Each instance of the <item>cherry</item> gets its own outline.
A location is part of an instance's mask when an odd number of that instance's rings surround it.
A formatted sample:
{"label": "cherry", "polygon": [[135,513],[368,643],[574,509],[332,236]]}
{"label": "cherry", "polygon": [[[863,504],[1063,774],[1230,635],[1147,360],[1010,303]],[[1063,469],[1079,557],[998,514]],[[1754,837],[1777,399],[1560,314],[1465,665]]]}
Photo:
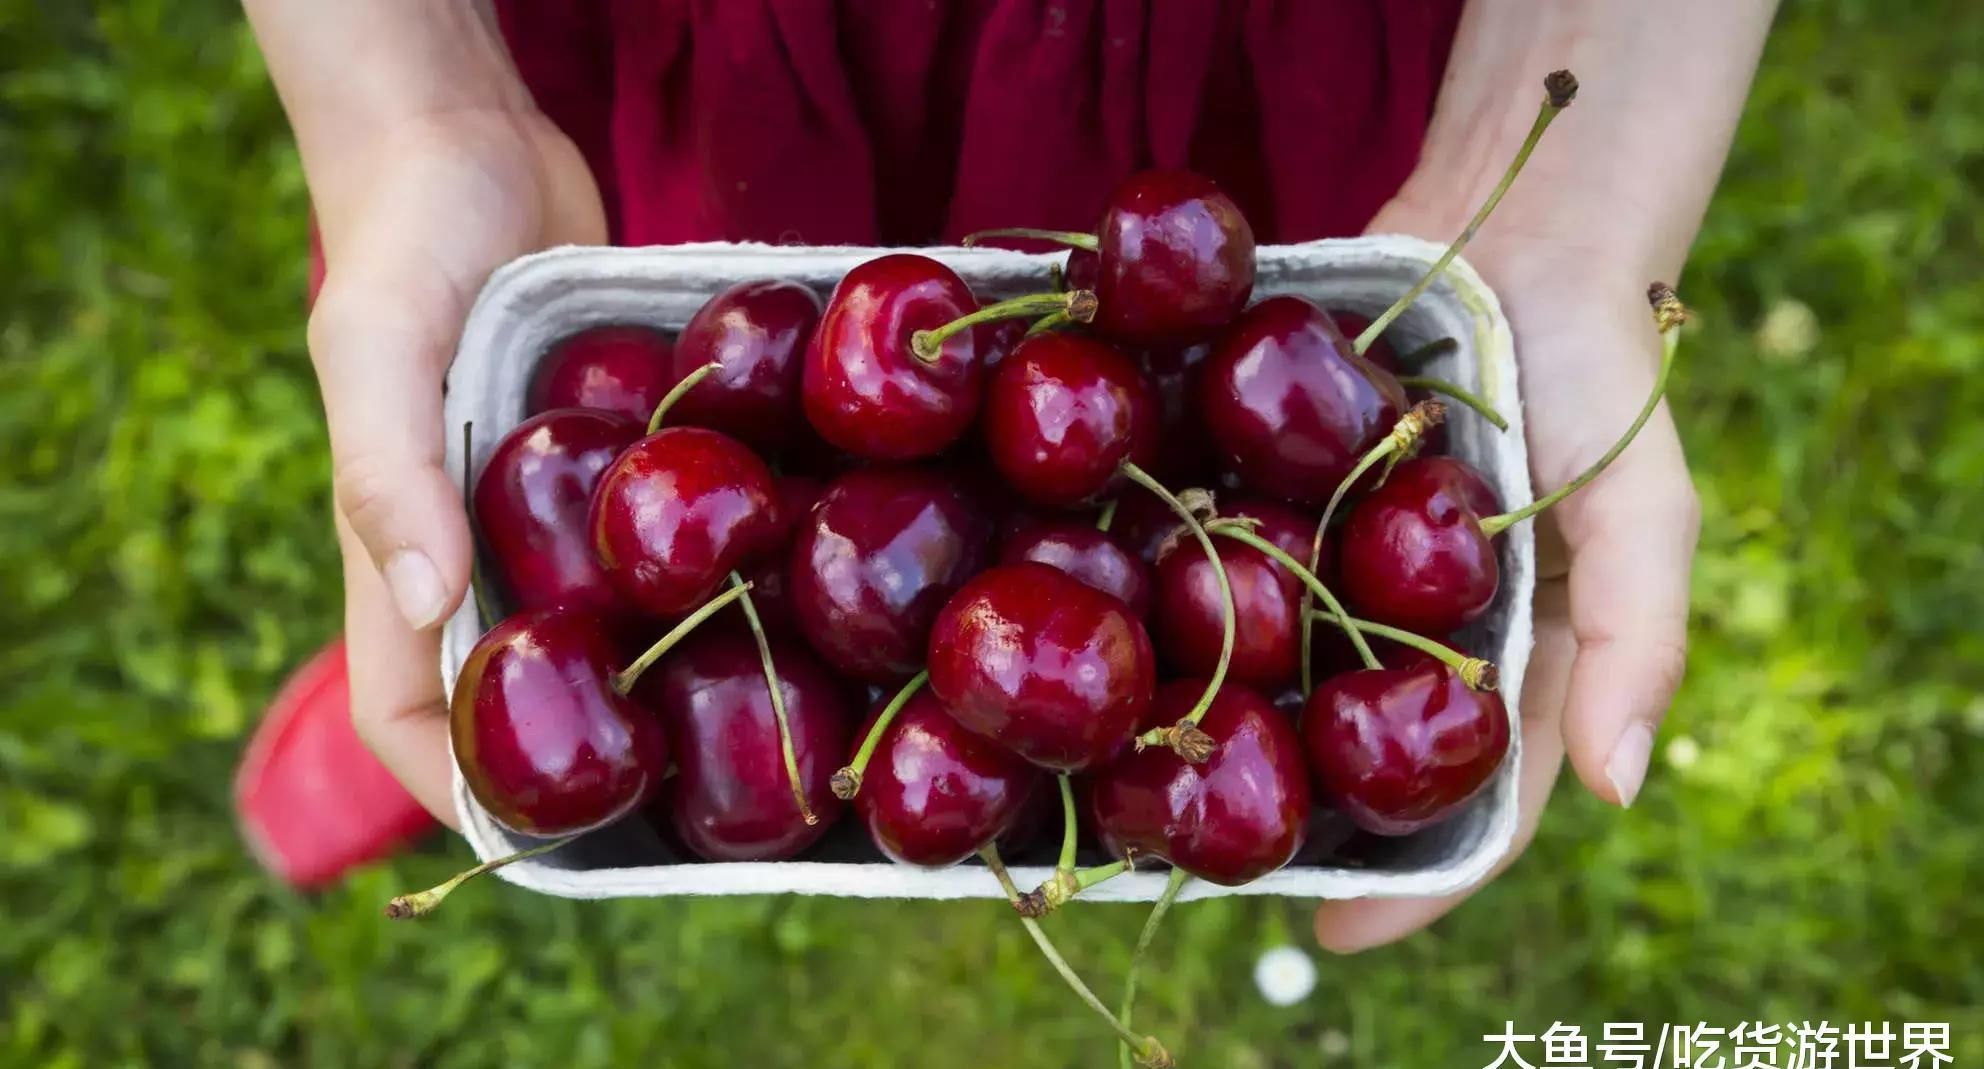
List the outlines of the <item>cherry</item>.
{"label": "cherry", "polygon": [[622,450],[641,436],[641,425],[627,416],[607,411],[563,407],[528,418],[498,443],[474,488],[473,503],[478,533],[517,608],[524,610],[558,607],[612,609],[620,600],[588,545],[586,519],[591,495],[604,470]]}
{"label": "cherry", "polygon": [[800,398],[803,355],[821,314],[821,301],[808,287],[789,281],[762,280],[736,284],[713,297],[694,314],[677,339],[668,372],[671,387],[705,364],[717,364],[715,373],[684,395],[674,408],[677,422],[721,431],[764,453],[774,453],[796,442],[804,425]]}
{"label": "cherry", "polygon": [[805,415],[824,439],[845,451],[871,459],[896,460],[935,455],[964,435],[977,411],[983,366],[979,333],[965,329],[944,339],[929,359],[912,351],[912,337],[975,311],[979,307],[966,284],[947,266],[922,255],[894,254],[867,261],[848,272],[831,296],[805,355],[802,390]]}
{"label": "cherry", "polygon": [[671,385],[670,364],[672,348],[666,336],[650,327],[626,324],[610,324],[585,329],[556,343],[539,362],[529,390],[528,407],[533,414],[568,407],[600,409],[644,421]]}
{"label": "cherry", "polygon": [[731,571],[747,566],[777,545],[781,528],[776,484],[766,465],[738,441],[718,432],[700,428],[668,427],[644,437],[623,451],[602,475],[591,502],[588,521],[592,545],[599,562],[624,598],[650,615],[669,616],[686,612],[706,600]]}
{"label": "cherry", "polygon": [[[1067,520],[1042,520],[1022,526],[1002,540],[998,560],[1002,565],[1031,561],[1055,567],[1089,586],[1120,599],[1139,618],[1148,618],[1151,606],[1151,576],[1147,565],[1113,536],[1089,523]],[[1214,629],[1220,627],[1216,588],[1213,593]],[[1219,637],[1213,638],[1215,653]]]}
{"label": "cherry", "polygon": [[1175,485],[1205,485],[1214,474],[1211,455],[1205,447],[1205,435],[1198,402],[1202,365],[1212,349],[1208,343],[1187,346],[1146,348],[1138,356],[1146,380],[1150,383],[1159,401],[1158,459],[1153,473]]}
{"label": "cherry", "polygon": [[1507,709],[1498,693],[1468,687],[1460,672],[1428,657],[1404,667],[1357,670],[1325,680],[1310,697],[1301,716],[1302,740],[1317,791],[1350,816],[1362,829],[1384,835],[1406,835],[1450,816],[1482,789],[1502,762],[1511,741]]}
{"label": "cherry", "polygon": [[937,472],[916,468],[875,468],[854,471],[833,482],[794,537],[788,575],[793,612],[802,633],[823,658],[840,671],[864,680],[888,682],[907,678],[921,667],[930,626],[947,599],[989,560],[992,521],[955,480]]}
{"label": "cherry", "polygon": [[1156,456],[1157,402],[1133,361],[1106,343],[1068,333],[1041,333],[1026,338],[989,379],[984,403],[984,437],[992,462],[1007,483],[1032,502],[1051,507],[1069,507],[1096,499],[1124,483],[1124,464],[1148,465]]}
{"label": "cherry", "polygon": [[[1252,689],[1228,683],[1198,724],[1217,744],[1206,762],[1196,765],[1163,748],[1151,748],[1126,754],[1091,777],[1090,808],[1106,850],[1117,857],[1157,856],[1196,877],[1227,886],[1243,885],[1282,867],[1300,850],[1310,809],[1310,786],[1303,762],[1301,740],[1288,718]],[[1198,698],[1204,682],[1184,678],[1159,688],[1145,724],[1154,725],[1176,721]]]}
{"label": "cherry", "polygon": [[1154,658],[1146,631],[1124,603],[1046,565],[1028,562],[994,567],[973,578],[946,603],[929,635],[930,687],[962,725],[998,742],[1036,764],[1060,772],[1078,771],[1108,759],[1125,746],[1148,707],[1155,679]]}
{"label": "cherry", "polygon": [[876,846],[895,861],[929,867],[955,865],[1004,835],[1040,791],[1044,773],[1003,747],[964,728],[946,712],[941,702],[926,689],[917,693],[899,711],[881,736],[855,805]]}
{"label": "cherry", "polygon": [[698,633],[638,683],[636,693],[659,714],[673,744],[677,774],[667,782],[660,811],[679,840],[698,856],[715,861],[765,861],[791,858],[820,839],[842,807],[829,788],[829,780],[847,746],[854,709],[840,682],[798,643],[774,638],[770,643],[803,796],[819,822],[809,824],[795,799],[782,754],[782,740],[758,648],[748,635],[723,630]]}
{"label": "cherry", "polygon": [[989,374],[996,369],[1027,334],[1028,322],[1022,319],[1004,319],[983,324],[978,328],[979,344],[983,353],[982,362],[985,372]]}
{"label": "cherry", "polygon": [[660,721],[613,685],[614,668],[624,653],[599,615],[584,611],[548,610],[512,616],[485,634],[472,649],[457,680],[449,711],[454,756],[474,797],[501,825],[520,833],[546,837],[572,834],[608,825],[647,801],[667,771],[669,748]]}
{"label": "cherry", "polygon": [[[1299,668],[1302,585],[1293,574],[1252,547],[1232,543],[1220,550],[1233,595],[1236,615],[1243,623],[1237,632],[1228,671],[1233,679],[1268,691],[1295,677]],[[1156,567],[1154,613],[1158,646],[1173,672],[1202,676],[1215,669],[1223,636],[1223,610],[1219,589],[1204,549],[1194,541],[1181,538]],[[1314,517],[1287,506],[1264,501],[1249,501],[1223,509],[1223,517],[1257,521],[1254,532],[1298,559],[1308,557],[1315,526]]]}

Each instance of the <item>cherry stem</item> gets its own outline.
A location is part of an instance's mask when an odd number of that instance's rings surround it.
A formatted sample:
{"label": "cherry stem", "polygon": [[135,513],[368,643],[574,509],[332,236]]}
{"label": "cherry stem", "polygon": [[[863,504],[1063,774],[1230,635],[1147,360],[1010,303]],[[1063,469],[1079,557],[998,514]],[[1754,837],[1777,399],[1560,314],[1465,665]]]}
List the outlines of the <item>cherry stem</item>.
{"label": "cherry stem", "polygon": [[1117,511],[1119,499],[1112,498],[1103,505],[1096,521],[1096,530],[1107,534],[1110,530]]}
{"label": "cherry stem", "polygon": [[646,428],[647,434],[654,434],[662,427],[666,412],[691,390],[720,367],[720,362],[712,361],[698,367],[687,374],[664,395],[653,412]]}
{"label": "cherry stem", "polygon": [[614,673],[609,681],[616,692],[624,696],[630,693],[640,676],[656,661],[691,633],[696,627],[726,606],[744,596],[750,585],[746,582],[743,587],[735,587],[715,596],[679,623],[620,672]]}
{"label": "cherry stem", "polygon": [[1431,376],[1402,376],[1397,379],[1403,386],[1428,390],[1458,401],[1483,417],[1499,431],[1505,431],[1509,428],[1506,419],[1483,398],[1456,383]]}
{"label": "cherry stem", "polygon": [[572,835],[523,850],[506,856],[481,863],[428,890],[397,896],[390,900],[385,909],[386,917],[393,919],[418,919],[434,911],[450,893],[463,884],[479,876],[516,862],[554,851],[577,839],[579,835]]}
{"label": "cherry stem", "polygon": [[1057,866],[1058,870],[1072,872],[1075,868],[1075,863],[1078,840],[1078,831],[1076,805],[1069,775],[1064,773],[1057,777],[1064,819],[1064,834]]}
{"label": "cherry stem", "polygon": [[1049,914],[1088,888],[1104,882],[1131,870],[1132,866],[1128,860],[1119,860],[1102,865],[1079,869],[1073,868],[1072,844],[1074,839],[1071,835],[1064,840],[1062,860],[1050,877],[1032,891],[1021,896],[1014,904],[1017,911],[1028,917],[1041,917]]}
{"label": "cherry stem", "polygon": [[799,770],[781,683],[768,638],[749,592],[751,584],[735,571],[729,576],[732,589],[738,592],[741,607],[758,649],[780,740],[783,761],[795,804],[805,824],[811,827],[819,822],[807,801]]}
{"label": "cherry stem", "polygon": [[1663,313],[1662,340],[1663,350],[1654,386],[1637,416],[1621,438],[1593,464],[1559,489],[1514,511],[1481,519],[1479,528],[1491,539],[1514,524],[1535,516],[1585,487],[1607,468],[1632,442],[1656,410],[1664,394],[1677,353],[1679,337],[1678,324],[1685,319],[1685,312],[1668,289],[1664,293],[1678,312]]}
{"label": "cherry stem", "polygon": [[480,549],[481,543],[473,502],[471,473],[472,467],[473,421],[465,421],[462,430],[463,460],[462,471],[463,505],[470,535],[471,558],[470,591],[475,603],[476,616],[481,627],[485,630],[495,626],[495,605],[490,596],[486,574],[482,566]]}
{"label": "cherry stem", "polygon": [[1138,749],[1149,745],[1168,745],[1188,761],[1197,763],[1209,755],[1211,743],[1196,727],[1212,704],[1223,684],[1233,652],[1237,623],[1233,593],[1221,558],[1207,531],[1190,509],[1158,481],[1134,463],[1126,462],[1119,469],[1132,480],[1162,500],[1177,514],[1208,556],[1221,597],[1223,630],[1221,649],[1212,675],[1198,702],[1177,724],[1148,731],[1136,739]]}
{"label": "cherry stem", "polygon": [[1042,240],[1094,252],[1099,252],[1099,238],[1092,233],[1032,228],[999,228],[979,231],[964,237],[961,243],[966,247],[976,247],[989,238],[1016,238]]}
{"label": "cherry stem", "polygon": [[1457,351],[1459,347],[1458,341],[1451,337],[1442,337],[1426,343],[1400,356],[1399,361],[1400,365],[1406,367],[1417,367],[1438,357]]}
{"label": "cherry stem", "polygon": [[1052,312],[1040,318],[1031,324],[1025,332],[1026,336],[1048,332],[1065,326],[1074,321],[1066,309]]}
{"label": "cherry stem", "polygon": [[[1183,869],[1174,868],[1165,888],[1153,907],[1135,945],[1131,961],[1126,974],[1124,992],[1117,1019],[1123,1031],[1131,1031],[1132,1015],[1137,994],[1140,966],[1164,917],[1189,877]],[[1126,1044],[1119,1044],[1119,1065],[1124,1069],[1131,1069],[1132,1052]]]}
{"label": "cherry stem", "polygon": [[[1123,1042],[1134,1051],[1140,1064],[1150,1067],[1170,1067],[1173,1063],[1167,1051],[1154,1037],[1137,1034],[1124,1025],[1108,1009],[1065,960],[1035,919],[1022,915],[1019,919],[1044,957],[1081,1000],[1103,1017]],[[1016,908],[1022,897],[1001,859],[995,845],[988,845],[978,853],[981,859],[999,882],[1008,899]]]}
{"label": "cherry stem", "polygon": [[[1258,550],[1286,568],[1310,589],[1320,599],[1339,622],[1347,622],[1350,618],[1340,602],[1315,575],[1283,550],[1247,529],[1230,521],[1216,521],[1210,528],[1212,532],[1241,542]],[[1377,668],[1381,665],[1361,635],[1352,627],[1346,626],[1346,631],[1364,664],[1370,668]]]}
{"label": "cherry stem", "polygon": [[1387,639],[1426,653],[1456,671],[1472,690],[1493,691],[1499,687],[1499,669],[1493,662],[1461,653],[1440,642],[1412,632],[1359,618],[1340,620],[1329,614],[1313,613],[1314,618],[1343,628]]}
{"label": "cherry stem", "polygon": [[916,331],[911,335],[910,347],[912,354],[925,364],[937,362],[943,343],[953,336],[984,323],[1013,318],[1030,318],[1062,311],[1073,321],[1086,322],[1093,318],[1096,308],[1095,294],[1087,289],[1020,296],[988,305],[933,329]]}
{"label": "cherry stem", "polygon": [[900,711],[928,679],[928,671],[922,671],[905,683],[884,707],[862,742],[850,763],[837,771],[832,778],[831,788],[836,797],[850,801],[858,794],[866,768],[881,740]]}
{"label": "cherry stem", "polygon": [[1366,328],[1356,339],[1353,346],[1356,354],[1363,355],[1374,341],[1420,296],[1431,286],[1473,238],[1509,189],[1531,155],[1544,132],[1575,95],[1577,82],[1566,71],[1559,71],[1546,78],[1546,97],[1527,135],[1501,179],[1462,232],[1412,288]]}

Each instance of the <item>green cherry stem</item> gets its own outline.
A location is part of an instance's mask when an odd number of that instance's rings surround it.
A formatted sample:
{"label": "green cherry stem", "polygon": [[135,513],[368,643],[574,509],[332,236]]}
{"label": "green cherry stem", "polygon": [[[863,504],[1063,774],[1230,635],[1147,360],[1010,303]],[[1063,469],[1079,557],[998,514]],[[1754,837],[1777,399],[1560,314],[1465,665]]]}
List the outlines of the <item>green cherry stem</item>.
{"label": "green cherry stem", "polygon": [[645,651],[624,669],[611,677],[610,682],[615,691],[623,696],[629,694],[640,676],[656,661],[685,638],[699,625],[720,610],[744,596],[750,586],[748,582],[741,587],[736,586],[715,596],[679,623]]}
{"label": "green cherry stem", "polygon": [[1459,349],[1459,342],[1451,337],[1442,337],[1426,343],[1400,356],[1399,361],[1401,367],[1419,367],[1441,356],[1455,352]]}
{"label": "green cherry stem", "polygon": [[[1633,441],[1657,408],[1665,392],[1678,350],[1679,334],[1678,325],[1686,319],[1686,311],[1670,289],[1657,282],[1652,297],[1656,302],[1656,313],[1661,330],[1662,354],[1654,386],[1637,416],[1623,435],[1597,461],[1559,489],[1514,511],[1481,519],[1481,531],[1491,539],[1514,524],[1530,518],[1549,508],[1585,487],[1607,468]],[[1667,301],[1664,311],[1660,301]]]}
{"label": "green cherry stem", "polygon": [[809,826],[817,825],[818,819],[807,801],[799,770],[781,683],[768,638],[749,592],[751,584],[735,571],[730,574],[731,588],[739,593],[740,604],[758,649],[780,741],[783,761],[794,800],[804,823]]}
{"label": "green cherry stem", "polygon": [[988,238],[1017,238],[1047,241],[1092,252],[1099,252],[1099,238],[1091,233],[1022,227],[1018,228],[1002,228],[979,231],[962,238],[962,244],[966,247],[976,247]]}
{"label": "green cherry stem", "polygon": [[1064,834],[1056,869],[1070,872],[1074,871],[1078,839],[1077,809],[1069,775],[1064,773],[1057,776],[1064,821]]}
{"label": "green cherry stem", "polygon": [[[1239,541],[1258,550],[1286,568],[1316,595],[1339,621],[1348,621],[1350,617],[1339,601],[1315,575],[1283,550],[1244,527],[1229,521],[1216,521],[1207,529],[1212,533]],[[1354,628],[1346,626],[1346,631],[1364,664],[1370,668],[1382,667],[1366,642]]]}
{"label": "green cherry stem", "polygon": [[1096,521],[1096,529],[1101,532],[1108,533],[1112,526],[1118,507],[1119,499],[1113,498],[1103,504]]}
{"label": "green cherry stem", "polygon": [[1546,97],[1526,137],[1497,185],[1461,233],[1414,286],[1362,332],[1353,343],[1354,351],[1360,355],[1420,296],[1431,286],[1473,238],[1509,189],[1531,155],[1544,132],[1559,113],[1569,106],[1577,91],[1577,81],[1569,71],[1559,70],[1545,77]]}
{"label": "green cherry stem", "polygon": [[[1014,907],[1026,917],[1039,917],[1051,913],[1084,890],[1131,871],[1130,861],[1119,860],[1086,868],[1058,867],[1052,875],[1037,888],[1021,896]],[[1072,856],[1066,856],[1066,864],[1072,867]]]}
{"label": "green cherry stem", "polygon": [[[1119,1038],[1135,1052],[1138,1063],[1151,1069],[1165,1069],[1173,1065],[1170,1055],[1154,1037],[1137,1034],[1119,1022],[1117,1016],[1108,1009],[1066,961],[1035,919],[1022,914],[1021,922],[1044,957],[1081,1000],[1104,1018]],[[999,882],[1008,900],[1017,907],[1022,897],[1012,880],[995,846],[989,845],[980,851],[981,859]]]}
{"label": "green cherry stem", "polygon": [[1495,691],[1499,685],[1499,669],[1493,662],[1461,653],[1439,642],[1412,632],[1358,618],[1351,618],[1346,622],[1326,613],[1311,613],[1314,619],[1342,628],[1390,640],[1428,654],[1454,670],[1472,690]]}
{"label": "green cherry stem", "polygon": [[933,363],[938,359],[943,343],[953,336],[984,323],[1013,318],[1031,318],[1062,312],[1075,322],[1088,322],[1096,312],[1096,295],[1087,289],[1020,296],[991,304],[932,329],[915,331],[911,336],[910,349],[916,358],[926,364]]}
{"label": "green cherry stem", "polygon": [[[1131,1031],[1133,1009],[1137,994],[1140,967],[1163,919],[1190,876],[1182,869],[1174,868],[1165,888],[1153,907],[1135,945],[1132,958],[1126,974],[1124,992],[1118,1013],[1117,1020],[1123,1031]],[[1123,1069],[1131,1069],[1132,1052],[1127,1044],[1119,1044],[1119,1066]]]}
{"label": "green cherry stem", "polygon": [[653,412],[647,426],[647,434],[653,434],[661,429],[667,412],[686,394],[720,368],[720,362],[711,361],[694,369],[686,375],[664,395]]}
{"label": "green cherry stem", "polygon": [[1125,462],[1120,470],[1132,480],[1162,500],[1177,514],[1207,555],[1221,597],[1223,620],[1222,645],[1213,673],[1199,701],[1177,724],[1150,730],[1137,737],[1136,746],[1166,745],[1190,763],[1200,763],[1210,756],[1213,740],[1196,726],[1210,707],[1224,682],[1234,648],[1237,623],[1233,592],[1221,558],[1205,527],[1188,507],[1153,477],[1133,463]]}
{"label": "green cherry stem", "polygon": [[1065,326],[1074,321],[1067,311],[1063,309],[1048,314],[1033,322],[1024,333],[1025,337],[1051,331]]}
{"label": "green cherry stem", "polygon": [[866,768],[881,740],[900,711],[928,679],[928,671],[922,671],[905,683],[883,708],[849,764],[836,771],[831,781],[832,792],[841,800],[851,800],[858,794]]}
{"label": "green cherry stem", "polygon": [[1456,383],[1429,376],[1401,376],[1397,379],[1402,386],[1429,390],[1457,401],[1479,414],[1500,431],[1508,430],[1507,420],[1483,398]]}
{"label": "green cherry stem", "polygon": [[479,876],[516,862],[554,851],[576,840],[577,834],[535,846],[506,856],[481,863],[428,890],[396,896],[385,907],[386,917],[393,919],[414,919],[426,916],[440,906],[443,900],[461,885]]}

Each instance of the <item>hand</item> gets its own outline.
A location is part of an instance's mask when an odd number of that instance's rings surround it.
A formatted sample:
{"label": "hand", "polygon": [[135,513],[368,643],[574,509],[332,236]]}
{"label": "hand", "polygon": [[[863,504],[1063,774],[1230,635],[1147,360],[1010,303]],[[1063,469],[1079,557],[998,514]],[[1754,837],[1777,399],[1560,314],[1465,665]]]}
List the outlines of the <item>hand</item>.
{"label": "hand", "polygon": [[[1699,525],[1699,507],[1671,418],[1664,405],[1613,465],[1590,485],[1537,518],[1538,582],[1534,604],[1536,640],[1521,698],[1523,749],[1519,778],[1519,825],[1511,852],[1488,878],[1499,875],[1532,840],[1566,752],[1582,782],[1602,799],[1630,806],[1646,773],[1656,729],[1684,673],[1690,565]],[[1605,269],[1603,253],[1535,233],[1478,241],[1465,255],[1496,291],[1514,332],[1535,494],[1539,496],[1568,482],[1605,452],[1631,422],[1652,386],[1661,348],[1644,292],[1653,279]],[[1392,942],[1429,924],[1466,899],[1472,890],[1440,898],[1328,902],[1316,914],[1316,937],[1325,948],[1346,953]],[[1444,242],[1459,228],[1394,201],[1373,222],[1369,231],[1410,233]]]}
{"label": "hand", "polygon": [[535,111],[448,111],[411,118],[349,149],[364,165],[362,181],[318,202],[328,273],[309,321],[309,343],[329,421],[338,532],[346,586],[346,632],[353,718],[360,736],[420,802],[445,824],[456,824],[451,796],[446,706],[438,665],[439,625],[457,607],[467,587],[472,545],[459,491],[443,466],[442,383],[471,304],[491,270],[520,255],[557,244],[606,241],[598,190],[575,147]]}

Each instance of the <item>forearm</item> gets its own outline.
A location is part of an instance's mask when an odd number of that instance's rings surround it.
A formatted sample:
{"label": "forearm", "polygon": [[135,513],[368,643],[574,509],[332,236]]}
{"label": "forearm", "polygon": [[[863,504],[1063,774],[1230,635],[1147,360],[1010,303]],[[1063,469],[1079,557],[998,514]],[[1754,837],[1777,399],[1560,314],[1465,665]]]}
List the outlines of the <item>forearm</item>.
{"label": "forearm", "polygon": [[1665,0],[1653,4],[1618,0],[1471,0],[1459,29],[1420,163],[1399,196],[1419,217],[1450,222],[1454,233],[1493,185],[1535,116],[1545,72],[1568,67],[1583,83],[1575,105],[1557,121],[1482,237],[1480,252],[1526,240],[1543,240],[1591,255],[1593,269],[1611,266],[1633,277],[1670,277],[1679,271],[1720,173],[1775,6],[1775,0]]}

